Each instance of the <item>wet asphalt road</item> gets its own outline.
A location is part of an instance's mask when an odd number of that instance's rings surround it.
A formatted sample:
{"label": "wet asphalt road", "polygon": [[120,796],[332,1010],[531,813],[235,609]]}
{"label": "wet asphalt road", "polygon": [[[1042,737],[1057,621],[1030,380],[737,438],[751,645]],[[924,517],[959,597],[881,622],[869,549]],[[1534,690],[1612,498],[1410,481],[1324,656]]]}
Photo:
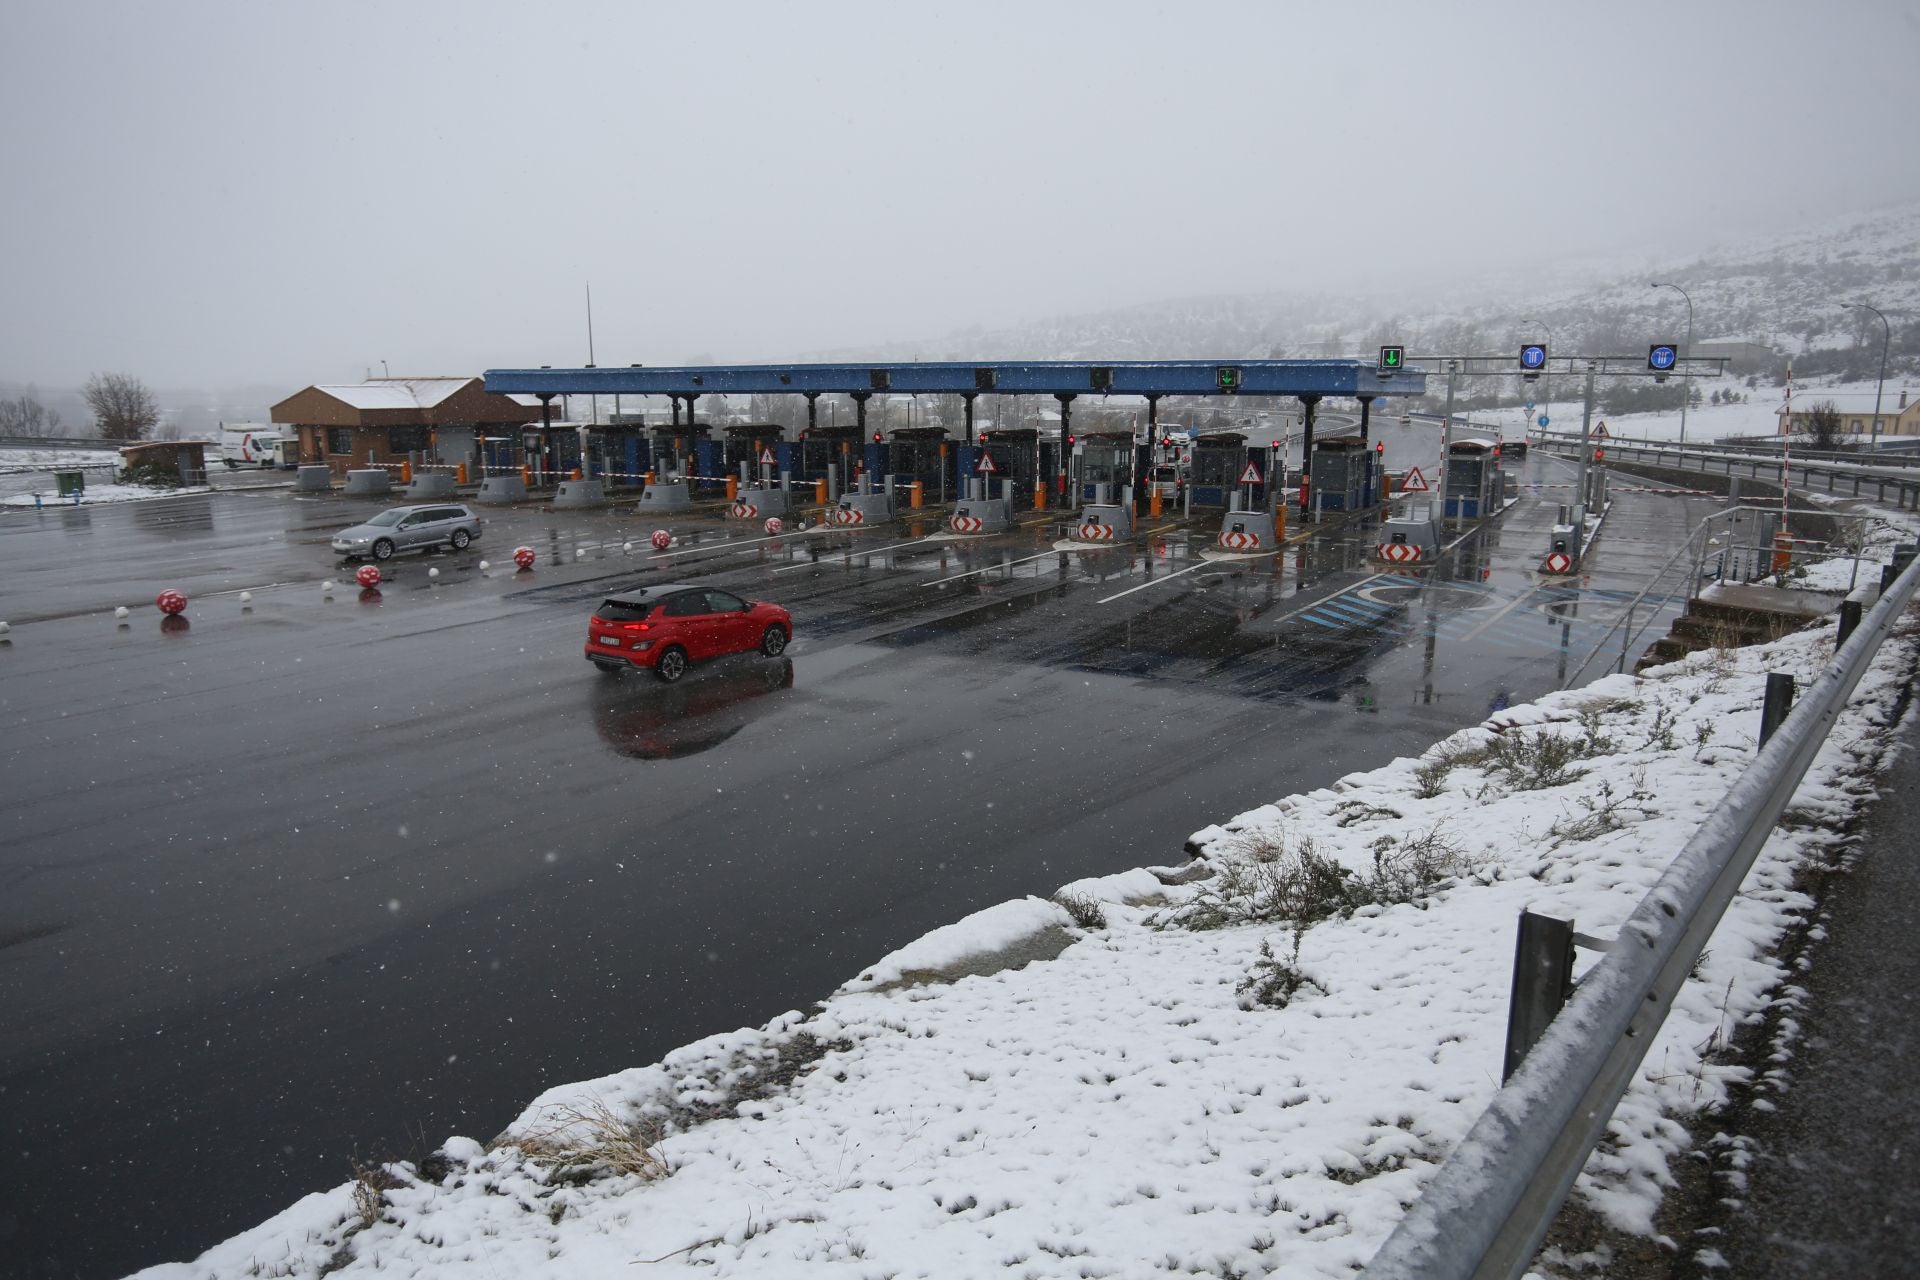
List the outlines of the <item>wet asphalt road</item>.
{"label": "wet asphalt road", "polygon": [[[0,1112],[0,1265],[8,1274],[105,1276],[193,1253],[349,1172],[350,1158],[421,1156],[453,1132],[489,1138],[543,1087],[652,1060],[679,1043],[805,1006],[888,950],[980,906],[1089,875],[1180,861],[1186,835],[1242,809],[1370,767],[1560,684],[1708,500],[1623,495],[1580,584],[1535,578],[1557,492],[1543,491],[1459,546],[1430,578],[1376,574],[1364,563],[1370,527],[1330,530],[1277,556],[1213,563],[1199,556],[1217,523],[1160,521],[1131,548],[1057,555],[1052,516],[983,542],[923,538],[935,523],[765,538],[706,513],[668,522],[683,543],[655,558],[632,514],[493,510],[476,552],[393,561],[394,580],[364,596],[329,555],[326,537],[380,504],[255,489],[115,507],[0,515],[5,780],[0,812]],[[797,630],[788,659],[723,659],[669,691],[647,677],[605,680],[580,658],[586,614],[609,589],[691,578],[790,606]],[[187,626],[165,628],[149,602],[162,585],[191,595]],[[542,555],[531,574],[498,568],[521,541]],[[1535,456],[1529,477],[1563,484],[1571,469]]]}

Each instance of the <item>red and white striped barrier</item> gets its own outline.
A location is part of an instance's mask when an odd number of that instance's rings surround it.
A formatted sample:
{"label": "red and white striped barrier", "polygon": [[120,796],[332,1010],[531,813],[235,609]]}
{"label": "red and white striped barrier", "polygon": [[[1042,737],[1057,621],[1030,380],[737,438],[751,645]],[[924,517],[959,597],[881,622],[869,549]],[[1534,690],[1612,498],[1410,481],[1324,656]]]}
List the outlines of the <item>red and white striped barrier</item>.
{"label": "red and white striped barrier", "polygon": [[1076,531],[1077,538],[1082,541],[1101,542],[1110,542],[1114,539],[1115,526],[1094,522],[1087,522],[1079,525]]}
{"label": "red and white striped barrier", "polygon": [[858,509],[841,508],[834,511],[831,517],[831,523],[840,526],[847,526],[860,525],[864,523],[864,513]]}
{"label": "red and white striped barrier", "polygon": [[1223,531],[1217,537],[1217,543],[1223,549],[1230,551],[1254,551],[1259,549],[1261,540],[1257,533],[1241,531]]}
{"label": "red and white striped barrier", "polygon": [[979,517],[962,514],[956,514],[949,518],[949,526],[954,532],[971,534],[981,532],[984,527],[984,523]]}
{"label": "red and white striped barrier", "polygon": [[1376,549],[1377,558],[1390,563],[1401,564],[1421,561],[1424,557],[1424,550],[1419,544],[1403,543],[1381,543]]}
{"label": "red and white striped barrier", "polygon": [[738,500],[732,504],[728,513],[735,518],[750,520],[759,516],[759,507],[745,500]]}
{"label": "red and white striped barrier", "polygon": [[1556,551],[1546,556],[1541,570],[1547,574],[1563,575],[1572,571],[1572,560],[1568,553]]}

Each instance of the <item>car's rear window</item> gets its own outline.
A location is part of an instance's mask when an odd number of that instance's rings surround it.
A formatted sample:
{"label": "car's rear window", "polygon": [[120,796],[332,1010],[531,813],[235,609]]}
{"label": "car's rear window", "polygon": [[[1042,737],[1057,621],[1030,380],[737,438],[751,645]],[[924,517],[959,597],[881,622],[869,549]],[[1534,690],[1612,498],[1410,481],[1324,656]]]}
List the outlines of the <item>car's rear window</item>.
{"label": "car's rear window", "polygon": [[621,622],[642,620],[656,607],[655,603],[644,602],[638,603],[619,601],[608,599],[596,610],[596,616],[606,621]]}

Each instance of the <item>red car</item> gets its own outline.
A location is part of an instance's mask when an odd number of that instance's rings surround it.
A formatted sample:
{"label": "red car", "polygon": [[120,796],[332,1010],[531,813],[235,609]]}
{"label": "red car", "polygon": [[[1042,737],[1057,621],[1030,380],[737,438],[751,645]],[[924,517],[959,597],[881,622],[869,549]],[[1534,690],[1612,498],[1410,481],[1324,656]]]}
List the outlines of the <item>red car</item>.
{"label": "red car", "polygon": [[660,680],[670,683],[681,679],[691,662],[752,650],[771,656],[782,654],[792,634],[789,610],[775,604],[748,601],[723,590],[688,584],[664,584],[607,597],[590,620],[584,656],[604,673],[617,674],[630,667],[652,668]]}

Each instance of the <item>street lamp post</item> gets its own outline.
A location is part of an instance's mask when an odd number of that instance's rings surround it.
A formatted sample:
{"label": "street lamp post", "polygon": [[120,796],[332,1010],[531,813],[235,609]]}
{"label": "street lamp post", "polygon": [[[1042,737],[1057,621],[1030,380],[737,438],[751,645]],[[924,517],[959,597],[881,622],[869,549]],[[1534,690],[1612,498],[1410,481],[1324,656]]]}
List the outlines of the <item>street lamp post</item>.
{"label": "street lamp post", "polygon": [[1877,441],[1880,429],[1880,415],[1883,389],[1890,343],[1890,325],[1885,315],[1876,308],[1864,303],[1849,303],[1844,305],[1850,308],[1864,309],[1874,314],[1883,323],[1883,351],[1879,377],[1876,387],[1876,396],[1874,414],[1870,430],[1870,446],[1877,447]]}
{"label": "street lamp post", "polygon": [[[1690,357],[1693,311],[1690,296],[1680,285],[1667,282],[1654,282],[1649,286],[1655,288],[1672,288],[1681,293],[1687,304],[1687,328],[1683,358]],[[1686,376],[1683,372],[1683,391],[1680,433],[1680,443],[1684,445],[1686,437],[1686,425],[1687,407],[1691,392],[1690,384],[1685,381]]]}

